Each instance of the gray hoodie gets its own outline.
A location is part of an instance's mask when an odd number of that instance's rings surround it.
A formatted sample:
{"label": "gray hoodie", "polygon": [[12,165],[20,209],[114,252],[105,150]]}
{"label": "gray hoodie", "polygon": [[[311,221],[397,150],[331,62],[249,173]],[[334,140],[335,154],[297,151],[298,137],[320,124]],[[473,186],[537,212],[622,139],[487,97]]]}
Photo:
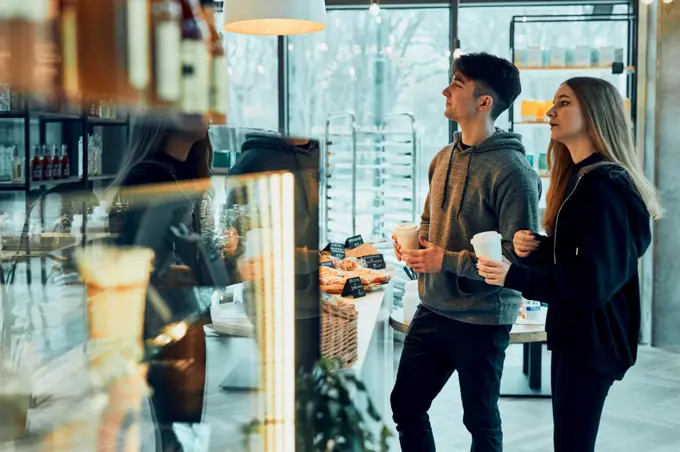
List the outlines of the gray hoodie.
{"label": "gray hoodie", "polygon": [[419,290],[423,305],[437,314],[468,323],[490,325],[510,325],[515,322],[521,303],[521,295],[516,291],[487,285],[477,272],[476,260],[470,240],[476,233],[493,230],[503,235],[505,256],[513,262],[519,262],[512,249],[512,239],[516,231],[523,229],[538,231],[538,206],[542,185],[538,174],[528,165],[520,135],[497,129],[496,133],[477,146],[464,149],[460,141],[460,133],[455,134],[453,144],[448,145],[436,155],[430,166],[429,173],[430,188],[422,216],[420,234],[430,242],[445,249],[445,253],[442,272],[419,275]]}

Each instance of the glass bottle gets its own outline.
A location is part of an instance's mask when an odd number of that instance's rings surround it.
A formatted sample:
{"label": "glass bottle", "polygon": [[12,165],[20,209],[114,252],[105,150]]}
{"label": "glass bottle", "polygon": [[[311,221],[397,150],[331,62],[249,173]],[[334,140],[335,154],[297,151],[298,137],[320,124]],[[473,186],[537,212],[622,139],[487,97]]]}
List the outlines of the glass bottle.
{"label": "glass bottle", "polygon": [[196,0],[181,0],[182,10],[182,49],[181,53],[183,70],[182,83],[182,113],[196,115],[205,115],[209,109],[210,88],[209,83],[209,67],[210,63],[207,43],[208,33],[202,12],[198,5]]}
{"label": "glass bottle", "polygon": [[77,22],[78,4],[79,0],[61,0],[60,4],[59,19],[59,31],[61,50],[61,85],[65,98],[73,103],[79,103],[80,99],[80,89],[78,73],[78,33]]}
{"label": "glass bottle", "polygon": [[14,145],[13,148],[12,177],[13,182],[22,182],[24,178],[24,158],[20,155],[18,146]]}
{"label": "glass bottle", "polygon": [[221,37],[216,27],[215,20],[215,2],[209,1],[203,5],[204,10],[204,14],[210,34],[210,38],[209,47],[211,55],[210,90],[210,106],[208,116],[208,123],[212,125],[227,125],[227,119],[229,78],[227,57]]}
{"label": "glass bottle", "polygon": [[8,145],[7,148],[4,144],[0,143],[0,182],[4,182],[9,179],[6,178],[8,173],[9,165],[6,158],[6,153],[11,150]]}
{"label": "glass bottle", "polygon": [[59,156],[59,148],[57,145],[53,145],[52,152],[51,162],[52,166],[51,170],[52,179],[60,179],[62,175],[61,164],[61,160]]}
{"label": "glass bottle", "polygon": [[9,50],[9,82],[15,90],[26,93],[42,91],[45,87],[45,75],[50,76],[49,71],[45,72],[45,64],[50,62],[50,58],[46,58],[45,50],[52,42],[53,37],[52,33],[53,29],[49,25],[49,19],[54,16],[55,0],[30,0],[10,1],[2,0],[6,3],[4,15],[9,16],[8,24]]}
{"label": "glass bottle", "polygon": [[35,181],[41,181],[43,176],[43,170],[42,159],[40,155],[40,146],[35,145],[33,149],[33,154],[34,156],[31,163],[31,167],[32,179]]}
{"label": "glass bottle", "polygon": [[52,160],[49,154],[49,148],[46,144],[42,148],[42,160],[43,176],[43,180],[52,180]]}
{"label": "glass bottle", "polygon": [[98,103],[102,99],[111,99],[117,103],[143,103],[150,78],[147,74],[149,59],[149,0],[101,0],[97,1],[80,1],[76,2],[77,58],[80,93],[88,104],[93,102]]}
{"label": "glass bottle", "polygon": [[182,13],[182,8],[178,0],[153,0],[152,9],[153,43],[153,56],[152,101],[154,105],[173,107],[180,102],[182,90],[182,58],[181,54],[182,42],[182,31],[181,27]]}
{"label": "glass bottle", "polygon": [[67,149],[67,145],[61,145],[61,169],[62,173],[61,176],[63,179],[67,179],[71,177],[70,164]]}

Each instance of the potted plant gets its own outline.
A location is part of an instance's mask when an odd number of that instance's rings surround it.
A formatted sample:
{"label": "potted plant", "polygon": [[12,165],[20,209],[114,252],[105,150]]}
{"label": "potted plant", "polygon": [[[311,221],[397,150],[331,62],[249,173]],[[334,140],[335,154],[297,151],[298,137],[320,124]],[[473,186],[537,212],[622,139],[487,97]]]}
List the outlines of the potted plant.
{"label": "potted plant", "polygon": [[[368,396],[367,388],[352,371],[344,370],[338,360],[324,358],[317,362],[312,371],[308,373],[302,373],[298,376],[296,388],[296,452],[387,452],[389,448],[388,441],[392,434],[387,426],[383,423],[380,415]],[[251,450],[252,436],[262,431],[262,424],[256,420],[244,425],[242,430],[245,441],[245,450]],[[365,407],[359,407],[360,400],[365,400]]]}

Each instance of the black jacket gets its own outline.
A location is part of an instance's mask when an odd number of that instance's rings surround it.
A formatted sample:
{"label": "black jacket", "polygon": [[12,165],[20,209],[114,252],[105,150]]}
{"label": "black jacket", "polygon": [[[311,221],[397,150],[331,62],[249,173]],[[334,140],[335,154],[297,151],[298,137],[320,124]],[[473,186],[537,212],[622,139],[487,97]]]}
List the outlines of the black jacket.
{"label": "black jacket", "polygon": [[526,299],[548,303],[549,307],[546,325],[549,349],[566,353],[616,379],[622,379],[627,370],[636,362],[641,319],[638,267],[638,260],[645,253],[651,242],[650,215],[624,170],[615,165],[596,165],[602,158],[596,154],[585,160],[577,169],[576,179],[559,211],[554,236],[545,238],[537,253],[537,265],[532,267],[512,265],[505,280],[506,287],[521,291]]}
{"label": "black jacket", "polygon": [[[287,139],[271,133],[260,132],[248,134],[242,146],[241,154],[236,162],[229,172],[230,175],[241,175],[277,171],[283,171],[292,172],[295,176],[295,224],[296,246],[314,249],[318,247],[318,220],[319,196],[319,169],[320,161],[319,146],[317,141],[311,140],[305,145],[293,145]],[[243,193],[232,193],[226,204],[245,203]]]}
{"label": "black jacket", "polygon": [[[285,138],[275,134],[260,132],[249,134],[242,146],[242,152],[235,164],[230,170],[230,175],[244,175],[276,171],[292,172],[295,178],[294,189],[295,268],[296,276],[296,318],[301,319],[317,318],[319,313],[318,257],[319,237],[319,179],[320,153],[318,141],[310,140],[305,144],[296,144]],[[228,198],[226,205],[249,204],[246,194],[243,190],[233,190]],[[243,238],[250,227],[247,222],[238,222],[247,225],[239,227],[239,235]]]}

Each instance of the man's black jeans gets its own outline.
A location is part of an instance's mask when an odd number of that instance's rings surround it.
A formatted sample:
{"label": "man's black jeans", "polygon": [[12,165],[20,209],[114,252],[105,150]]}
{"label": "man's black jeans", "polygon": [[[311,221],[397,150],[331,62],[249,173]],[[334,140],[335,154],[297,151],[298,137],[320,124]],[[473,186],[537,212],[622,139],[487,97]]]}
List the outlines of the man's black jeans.
{"label": "man's black jeans", "polygon": [[403,452],[431,452],[436,450],[428,413],[432,402],[454,372],[458,371],[464,414],[463,422],[472,436],[471,452],[502,452],[502,436],[501,421],[498,405],[501,377],[511,326],[485,325],[473,325],[446,318],[430,311],[421,304],[407,332],[396,381],[391,398],[392,409]]}

